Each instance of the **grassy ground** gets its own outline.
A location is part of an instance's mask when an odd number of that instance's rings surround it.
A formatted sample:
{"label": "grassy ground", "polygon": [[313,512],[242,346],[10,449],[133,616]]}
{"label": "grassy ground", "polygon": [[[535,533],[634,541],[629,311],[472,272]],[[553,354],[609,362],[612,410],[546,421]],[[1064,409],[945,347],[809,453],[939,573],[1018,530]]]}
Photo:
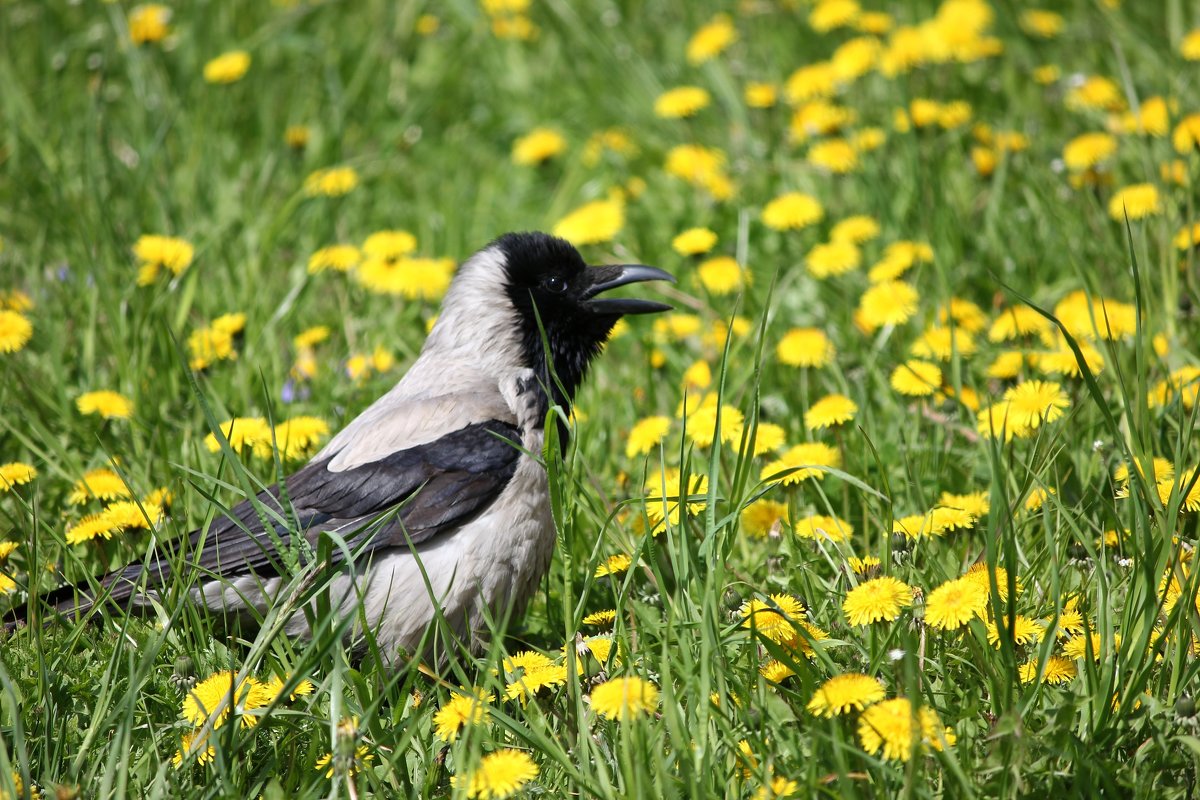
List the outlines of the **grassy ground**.
{"label": "grassy ground", "polygon": [[[1200,119],[1190,4],[1063,0],[1043,19],[1010,2],[819,3],[541,2],[178,3],[163,31],[150,10],[120,3],[0,1],[0,296],[12,311],[0,323],[0,542],[0,581],[13,603],[146,554],[154,537],[180,536],[303,459],[306,441],[284,453],[205,445],[217,422],[247,416],[335,430],[403,374],[437,309],[439,262],[369,260],[350,272],[309,270],[314,252],[394,228],[416,236],[415,256],[460,259],[507,229],[549,229],[592,200],[567,230],[592,262],[639,259],[679,275],[673,317],[635,320],[611,344],[579,397],[574,443],[564,462],[549,464],[561,537],[551,572],[528,615],[441,678],[351,661],[328,621],[312,644],[281,637],[277,618],[234,635],[171,601],[156,620],[102,612],[97,623],[32,626],[0,639],[0,793],[98,797],[534,796],[831,797],[1194,796],[1197,773],[1197,579],[1189,568],[1196,537],[1196,272],[1191,246]],[[118,391],[133,408],[110,419],[81,412],[77,399],[94,390]],[[71,496],[86,471],[109,467],[118,475],[111,497]],[[204,65],[234,49],[249,53],[249,68],[210,82]],[[671,241],[694,226],[717,234],[709,254],[681,254]],[[839,425],[811,427],[828,407],[814,404],[833,393],[856,406]],[[539,126],[553,130],[540,151],[514,159],[514,143]],[[317,169],[351,167],[354,187],[315,186]],[[601,687],[641,679],[623,715]],[[800,192],[822,207],[810,217],[771,201]],[[207,706],[238,682],[234,720]],[[801,327],[822,331],[833,348],[788,336]],[[596,569],[621,553],[633,566],[600,578]],[[372,268],[392,277],[395,295],[372,290]],[[206,327],[225,314],[245,314],[239,330]],[[493,699],[481,706],[453,698],[463,686]],[[323,342],[294,342],[315,325],[329,328]],[[850,688],[825,682],[844,673],[869,676]],[[681,85],[705,89],[699,99],[662,94]],[[718,148],[715,165],[678,146]],[[662,438],[635,424],[661,414]]]}

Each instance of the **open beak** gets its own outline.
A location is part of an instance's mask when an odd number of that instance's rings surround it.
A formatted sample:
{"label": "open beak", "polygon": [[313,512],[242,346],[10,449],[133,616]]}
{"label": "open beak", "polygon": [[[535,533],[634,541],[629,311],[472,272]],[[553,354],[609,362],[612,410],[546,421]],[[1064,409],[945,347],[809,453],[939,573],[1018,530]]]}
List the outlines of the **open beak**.
{"label": "open beak", "polygon": [[662,280],[675,283],[674,277],[661,269],[644,265],[634,264],[630,265],[609,265],[589,268],[591,283],[583,293],[584,307],[593,313],[616,316],[635,314],[656,313],[671,310],[672,306],[654,301],[630,298],[596,298],[600,293],[633,283]]}

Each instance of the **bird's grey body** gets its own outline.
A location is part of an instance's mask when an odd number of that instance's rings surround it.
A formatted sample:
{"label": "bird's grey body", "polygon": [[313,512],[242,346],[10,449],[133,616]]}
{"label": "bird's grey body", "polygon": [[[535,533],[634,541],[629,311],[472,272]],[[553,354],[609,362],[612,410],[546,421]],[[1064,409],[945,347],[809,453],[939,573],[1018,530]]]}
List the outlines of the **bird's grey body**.
{"label": "bird's grey body", "polygon": [[[277,546],[300,534],[312,546],[322,533],[336,533],[347,541],[353,556],[335,547],[327,587],[330,606],[356,641],[365,639],[364,625],[388,663],[438,641],[426,635],[439,610],[456,637],[470,644],[486,629],[486,620],[521,613],[548,569],[556,538],[543,451],[545,422],[551,404],[568,406],[590,363],[620,315],[665,310],[659,302],[598,298],[596,294],[635,281],[671,279],[659,270],[638,266],[587,268],[573,247],[545,234],[508,234],[463,263],[444,298],[442,311],[417,359],[399,383],[348,424],[305,466],[284,481],[183,540],[165,544],[153,558],[102,578],[109,600],[137,607],[154,599],[171,574],[184,568],[196,571],[192,600],[224,614],[264,613],[279,602],[285,579]],[[89,607],[94,603],[69,586],[47,599],[61,611]],[[310,614],[300,607],[286,619],[287,634],[309,636]]]}

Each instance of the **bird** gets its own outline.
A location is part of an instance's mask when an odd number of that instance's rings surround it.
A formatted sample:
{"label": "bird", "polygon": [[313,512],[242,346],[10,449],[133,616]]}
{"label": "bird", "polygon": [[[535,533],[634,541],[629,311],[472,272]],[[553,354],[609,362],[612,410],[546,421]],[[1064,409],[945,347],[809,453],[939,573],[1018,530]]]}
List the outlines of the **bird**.
{"label": "bird", "polygon": [[[476,649],[486,640],[487,619],[518,618],[549,568],[556,539],[543,451],[546,421],[553,405],[569,411],[576,392],[621,316],[667,312],[672,306],[653,300],[605,296],[611,289],[648,281],[675,281],[667,271],[640,264],[588,266],[578,250],[565,240],[539,231],[504,234],[462,262],[448,288],[439,314],[417,358],[397,384],[336,433],[306,465],[187,536],[158,543],[151,556],[99,578],[97,593],[70,584],[43,597],[59,614],[83,614],[101,602],[133,609],[153,608],[176,572],[192,570],[197,578],[186,599],[211,613],[263,619],[289,584],[282,558],[284,549],[307,546],[312,554],[321,535],[342,536],[347,546],[329,548],[328,608],[343,622],[344,635],[360,646],[367,628],[384,664],[393,667],[418,655],[445,660],[428,631],[439,617],[458,640]],[[312,613],[301,604],[288,612],[283,628],[287,636],[310,638]]]}

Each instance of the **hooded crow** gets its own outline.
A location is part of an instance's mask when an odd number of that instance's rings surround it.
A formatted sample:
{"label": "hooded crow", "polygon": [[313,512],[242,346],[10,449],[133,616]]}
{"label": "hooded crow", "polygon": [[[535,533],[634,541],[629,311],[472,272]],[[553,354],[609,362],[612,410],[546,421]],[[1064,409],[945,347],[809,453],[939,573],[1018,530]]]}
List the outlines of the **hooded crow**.
{"label": "hooded crow", "polygon": [[[103,601],[136,608],[154,600],[176,570],[195,570],[198,577],[190,599],[211,611],[236,615],[264,615],[285,587],[280,549],[306,545],[311,553],[323,531],[343,537],[349,548],[332,548],[328,594],[333,613],[356,621],[345,629],[358,642],[365,624],[388,664],[419,651],[438,612],[459,639],[477,644],[488,617],[519,615],[549,567],[556,537],[543,458],[543,428],[552,403],[566,408],[620,316],[669,310],[660,302],[603,296],[606,291],[639,281],[674,281],[666,271],[644,265],[587,266],[578,251],[565,240],[541,233],[510,233],[499,238],[462,263],[446,294],[439,317],[415,362],[400,381],[333,437],[307,465],[205,528],[173,542],[160,543],[153,557],[102,577],[96,599],[71,586],[44,598],[62,613],[77,613]],[[298,609],[286,620],[287,635],[309,637],[309,615]]]}

